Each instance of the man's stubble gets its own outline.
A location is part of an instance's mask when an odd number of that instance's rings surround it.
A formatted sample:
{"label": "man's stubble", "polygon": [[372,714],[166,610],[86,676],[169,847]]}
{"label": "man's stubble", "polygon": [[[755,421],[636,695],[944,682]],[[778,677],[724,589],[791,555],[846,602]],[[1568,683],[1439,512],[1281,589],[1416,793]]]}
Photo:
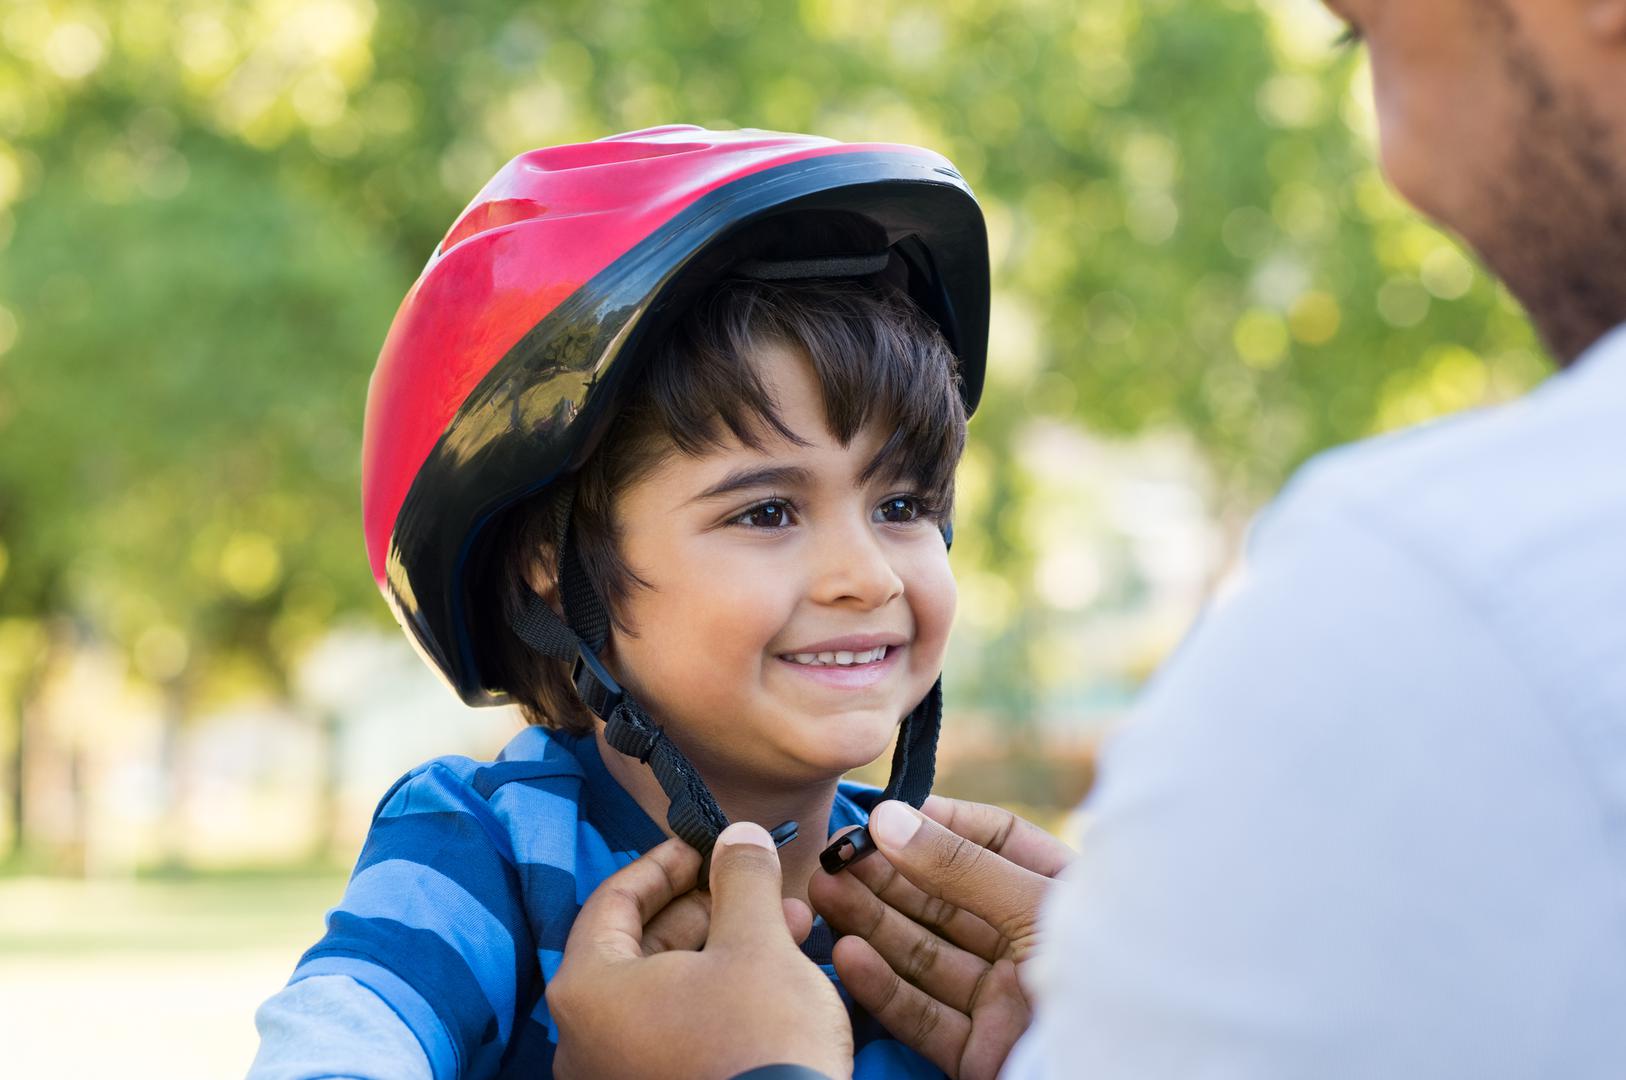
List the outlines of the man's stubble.
{"label": "man's stubble", "polygon": [[1552,77],[1501,0],[1487,0],[1480,9],[1500,52],[1519,110],[1503,169],[1483,182],[1482,235],[1468,237],[1525,308],[1560,363],[1569,363],[1607,331],[1626,320],[1626,172],[1619,161],[1626,132],[1609,124],[1589,95]]}

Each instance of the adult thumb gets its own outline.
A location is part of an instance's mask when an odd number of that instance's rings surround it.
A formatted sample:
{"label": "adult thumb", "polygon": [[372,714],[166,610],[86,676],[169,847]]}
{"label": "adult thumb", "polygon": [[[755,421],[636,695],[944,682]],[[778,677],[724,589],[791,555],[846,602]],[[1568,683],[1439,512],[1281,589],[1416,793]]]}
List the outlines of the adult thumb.
{"label": "adult thumb", "polygon": [[870,835],[894,868],[923,891],[982,919],[1023,952],[1036,936],[1040,905],[1051,881],[948,829],[903,802],[884,801],[873,810],[869,822]]}
{"label": "adult thumb", "polygon": [[767,830],[752,822],[737,822],[722,831],[712,852],[710,873],[711,923],[706,948],[753,947],[776,941],[791,941],[781,900],[782,874],[778,853]]}

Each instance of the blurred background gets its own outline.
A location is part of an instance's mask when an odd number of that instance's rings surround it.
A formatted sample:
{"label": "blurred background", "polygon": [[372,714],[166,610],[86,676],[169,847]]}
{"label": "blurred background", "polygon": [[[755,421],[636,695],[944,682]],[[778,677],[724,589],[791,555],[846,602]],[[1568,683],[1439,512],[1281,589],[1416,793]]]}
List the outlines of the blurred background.
{"label": "blurred background", "polygon": [[1521,393],[1547,370],[1516,308],[1458,247],[1394,200],[1375,169],[1365,67],[1315,0],[661,0],[464,0],[6,0],[0,11],[0,1049],[8,1075],[240,1075],[254,1053],[253,1007],[282,984],[338,895],[376,800],[402,770],[440,753],[492,756],[519,724],[510,712],[465,710],[415,658],[374,590],[361,543],[357,459],[367,377],[396,305],[457,211],[507,158],[525,149],[677,121],[925,144],[954,159],[985,202],[996,282],[990,379],[962,471],[954,561],[963,596],[950,663],[940,791],[1013,805],[1056,828],[1089,785],[1091,748],[1178,639],[1243,542],[1248,519],[1306,457],[1326,447]]}

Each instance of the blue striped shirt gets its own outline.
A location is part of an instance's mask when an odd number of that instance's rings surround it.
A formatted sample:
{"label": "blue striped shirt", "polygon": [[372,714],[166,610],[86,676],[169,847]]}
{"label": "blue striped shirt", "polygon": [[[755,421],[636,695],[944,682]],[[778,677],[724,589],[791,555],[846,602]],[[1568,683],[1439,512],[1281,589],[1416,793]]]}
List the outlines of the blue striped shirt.
{"label": "blue striped shirt", "polygon": [[[318,984],[343,986],[385,1002],[421,1046],[435,1080],[549,1075],[558,1035],[542,991],[559,966],[570,927],[585,898],[608,876],[665,839],[665,834],[606,770],[593,738],[528,727],[511,741],[494,763],[446,756],[413,769],[388,791],[379,806],[344,898],[328,915],[326,935],[302,957],[281,998],[305,980],[334,975]],[[855,1077],[937,1077],[943,1074],[884,1032],[871,1018],[854,1011]],[[842,783],[832,809],[829,831],[864,823],[878,793],[872,788]],[[830,932],[820,921],[804,950],[830,974]],[[263,1045],[256,1067],[277,1057],[276,1048]],[[279,1028],[289,1041],[300,1038],[296,1029]]]}

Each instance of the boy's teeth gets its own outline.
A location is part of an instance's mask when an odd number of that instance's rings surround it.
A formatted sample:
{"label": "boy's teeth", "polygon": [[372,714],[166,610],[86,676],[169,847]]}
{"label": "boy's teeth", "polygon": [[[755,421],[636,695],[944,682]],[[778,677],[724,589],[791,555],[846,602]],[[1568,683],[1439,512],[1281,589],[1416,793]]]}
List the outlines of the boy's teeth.
{"label": "boy's teeth", "polygon": [[842,651],[791,654],[786,658],[803,665],[849,666],[874,662],[884,658],[887,652],[888,646],[880,646],[873,649],[858,652]]}

